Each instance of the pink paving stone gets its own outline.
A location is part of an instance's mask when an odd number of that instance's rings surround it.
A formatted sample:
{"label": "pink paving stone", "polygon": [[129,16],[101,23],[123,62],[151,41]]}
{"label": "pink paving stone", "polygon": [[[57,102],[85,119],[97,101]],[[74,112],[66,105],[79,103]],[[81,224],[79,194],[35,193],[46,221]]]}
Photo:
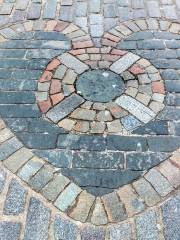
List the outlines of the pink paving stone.
{"label": "pink paving stone", "polygon": [[0,130],[6,127],[5,123],[1,120],[0,121]]}
{"label": "pink paving stone", "polygon": [[51,71],[55,69],[60,65],[60,61],[58,59],[54,59],[47,65],[46,70]]}
{"label": "pink paving stone", "polygon": [[111,34],[107,33],[104,33],[106,34],[102,37],[109,39],[110,40],[118,43],[120,40],[120,38]]}
{"label": "pink paving stone", "polygon": [[53,74],[49,71],[44,71],[44,72],[41,77],[40,76],[39,82],[47,82],[51,80]]}
{"label": "pink paving stone", "polygon": [[57,21],[55,20],[51,20],[47,22],[46,26],[45,30],[46,28],[46,31],[53,31],[56,25],[57,25]]}
{"label": "pink paving stone", "polygon": [[123,56],[128,52],[126,51],[117,49],[113,49],[111,52],[112,55],[118,55]]}
{"label": "pink paving stone", "polygon": [[116,42],[103,38],[102,41],[102,45],[105,46],[110,46],[114,47],[118,44]]}
{"label": "pink paving stone", "polygon": [[121,57],[118,55],[104,54],[102,56],[102,60],[108,61],[112,61],[112,62],[117,60]]}
{"label": "pink paving stone", "polygon": [[129,70],[130,72],[136,75],[141,74],[145,72],[145,70],[138,65],[136,64],[134,64]]}
{"label": "pink paving stone", "polygon": [[178,187],[180,184],[180,170],[169,161],[166,161],[158,167],[159,171],[163,174],[174,187]]}
{"label": "pink paving stone", "polygon": [[64,30],[69,24],[68,22],[59,21],[55,27],[54,30],[60,32]]}
{"label": "pink paving stone", "polygon": [[46,113],[51,107],[51,103],[50,99],[49,99],[45,101],[41,101],[40,103],[40,101],[37,103],[42,113]]}
{"label": "pink paving stone", "polygon": [[73,50],[69,51],[69,53],[75,56],[78,55],[85,54],[86,53],[85,49],[76,49],[78,50]]}
{"label": "pink paving stone", "polygon": [[53,79],[52,80],[50,88],[50,94],[55,94],[60,92],[61,90],[61,82],[59,80]]}
{"label": "pink paving stone", "polygon": [[87,53],[99,53],[100,51],[100,49],[98,48],[88,48],[87,51]]}
{"label": "pink paving stone", "polygon": [[176,152],[172,155],[174,156],[171,156],[170,160],[174,165],[180,169],[180,152]]}
{"label": "pink paving stone", "polygon": [[73,42],[73,48],[76,49],[80,49],[78,48],[82,49],[80,48],[86,48],[93,47],[93,42],[90,40],[81,42],[80,41],[78,42]]}
{"label": "pink paving stone", "polygon": [[152,89],[153,93],[158,93],[165,94],[164,84],[161,82],[152,82]]}
{"label": "pink paving stone", "polygon": [[84,62],[86,63],[86,64],[90,66],[92,66],[90,67],[94,69],[98,67],[98,61],[92,61],[88,60]]}
{"label": "pink paving stone", "polygon": [[53,104],[53,106],[60,102],[64,99],[64,95],[62,93],[58,93],[58,94],[51,95],[51,99]]}

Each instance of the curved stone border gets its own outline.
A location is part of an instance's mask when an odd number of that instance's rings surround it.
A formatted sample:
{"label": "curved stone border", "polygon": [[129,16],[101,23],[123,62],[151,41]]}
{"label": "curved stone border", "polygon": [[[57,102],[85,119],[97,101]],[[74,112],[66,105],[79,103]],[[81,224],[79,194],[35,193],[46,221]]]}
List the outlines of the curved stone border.
{"label": "curved stone border", "polygon": [[116,47],[118,43],[132,34],[135,33],[142,31],[155,31],[153,30],[160,31],[168,31],[171,33],[179,34],[180,32],[180,24],[176,22],[172,22],[165,20],[160,20],[152,18],[148,18],[150,19],[142,19],[131,21],[126,21],[128,22],[121,23],[104,34],[101,41],[102,45],[102,46],[111,47]]}
{"label": "curved stone border", "polygon": [[162,201],[174,191],[180,184],[180,150],[176,151],[171,157],[159,165],[144,173],[144,175],[135,181],[118,189],[112,193],[104,195],[103,197],[95,197],[79,187],[68,179],[59,173],[58,174],[58,169],[50,165],[42,159],[37,157],[28,149],[23,146],[5,126],[2,120],[0,124],[1,129],[0,134],[0,161],[2,161],[4,166],[23,180],[34,190],[42,194],[47,200],[51,202],[61,211],[66,213],[69,217],[81,222],[91,222],[92,224],[97,226],[104,225],[111,223],[117,223],[138,214]]}
{"label": "curved stone border", "polygon": [[[103,48],[87,48],[80,51],[72,50],[59,56],[51,61],[48,65],[40,78],[38,83],[37,102],[42,113],[44,113],[48,120],[57,123],[61,127],[73,132],[98,134],[116,133],[120,134],[134,130],[138,127],[151,121],[164,107],[165,87],[159,71],[148,61],[132,53],[112,48],[105,49]],[[101,69],[110,70],[121,76],[125,81],[125,94],[106,104],[87,101],[77,92],[75,92],[75,82],[79,75],[90,69]],[[104,117],[108,119],[103,121]]]}

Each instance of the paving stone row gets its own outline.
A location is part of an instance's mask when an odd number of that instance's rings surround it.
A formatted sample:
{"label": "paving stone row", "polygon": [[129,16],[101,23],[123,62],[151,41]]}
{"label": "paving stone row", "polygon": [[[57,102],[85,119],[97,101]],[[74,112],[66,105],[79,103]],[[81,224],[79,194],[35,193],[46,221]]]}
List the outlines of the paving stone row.
{"label": "paving stone row", "polygon": [[172,1],[148,0],[149,1],[142,0],[138,1],[138,0],[132,2],[127,0],[128,1],[114,0],[109,1],[103,0],[104,1],[96,0],[89,1],[83,0],[84,1],[74,0],[75,1],[69,0],[59,2],[54,0],[52,1],[47,0],[43,1],[23,0],[15,0],[13,1],[5,1],[2,3],[0,2],[1,6],[0,15],[0,25],[4,25],[10,23],[26,20],[38,20],[39,25],[41,25],[44,19],[59,19],[65,21],[73,22],[85,30],[90,32],[93,37],[99,42],[99,37],[102,36],[104,31],[108,30],[114,26],[119,22],[132,20],[133,19],[146,18],[150,17],[155,18],[162,18],[174,20],[178,20],[180,16],[180,11],[179,0]]}
{"label": "paving stone row", "polygon": [[[160,239],[164,236],[165,239],[173,239],[178,240],[180,235],[178,226],[179,222],[179,206],[180,200],[178,191],[168,196],[165,200],[161,201],[160,196],[154,189],[151,184],[147,182],[145,186],[141,181],[146,181],[142,179],[134,182],[135,191],[128,185],[121,189],[116,193],[111,194],[111,196],[105,195],[101,201],[98,197],[91,218],[94,224],[108,224],[106,213],[113,223],[106,226],[93,226],[90,222],[82,225],[78,221],[90,217],[86,211],[95,199],[90,200],[87,192],[81,192],[79,199],[82,208],[78,210],[78,205],[70,212],[70,216],[77,216],[78,222],[64,216],[58,209],[53,207],[51,203],[48,202],[38,194],[31,190],[30,188],[1,165],[0,170],[0,179],[1,183],[0,200],[1,201],[0,214],[1,218],[0,223],[0,239],[8,240],[13,238],[17,240],[22,239],[28,239],[41,240],[50,239],[55,240],[59,239],[68,240],[75,240],[79,239],[84,240],[88,239],[99,240],[130,239]],[[147,197],[148,206],[153,206],[153,201],[156,202],[155,207],[146,209],[145,210],[143,201],[137,199],[138,188],[141,189],[142,183],[145,190],[144,197],[149,191],[152,193],[151,197],[152,201]],[[137,214],[133,217],[128,219],[122,223],[116,223],[121,218],[122,220],[126,219],[125,210],[123,203],[119,201],[118,194],[121,194],[121,200],[125,202],[125,206],[128,206],[128,215],[133,216],[133,212]],[[174,156],[170,161],[174,163],[179,160]],[[69,196],[76,192],[69,192]],[[61,180],[55,183],[63,183]],[[72,186],[71,191],[76,190]],[[112,206],[112,200],[116,204]],[[177,151],[175,154],[179,154]],[[173,167],[178,165],[172,165]],[[104,210],[105,205],[106,211]],[[68,185],[70,190],[70,185]]]}
{"label": "paving stone row", "polygon": [[[95,225],[104,225],[108,223],[120,222],[143,211],[148,207],[154,206],[173,191],[178,188],[180,181],[180,172],[178,163],[179,159],[179,152],[178,152],[156,167],[143,174],[144,176],[127,185],[123,186],[108,194],[106,194],[101,197],[96,197],[81,188],[68,178],[61,174],[61,169],[54,167],[41,158],[34,156],[30,150],[21,146],[20,150],[14,149],[4,158],[0,159],[7,168],[14,173],[29,185],[33,189],[41,194],[48,200],[51,202],[60,210],[67,213],[67,215],[76,220],[82,222],[90,222]],[[16,181],[12,181],[9,187],[9,191],[7,195],[3,210],[6,215],[17,215],[24,211],[24,204],[26,196],[26,191],[22,189]],[[5,138],[1,145],[2,152],[3,152],[5,143],[7,144],[6,149],[11,147],[8,140]],[[3,188],[6,175],[2,171],[1,184],[0,184],[2,190]],[[4,123],[1,121],[1,132],[6,129]],[[119,164],[122,164],[122,160],[120,160]],[[11,136],[10,140],[15,137]],[[29,229],[26,233],[29,234]],[[13,202],[15,198],[17,201]]]}

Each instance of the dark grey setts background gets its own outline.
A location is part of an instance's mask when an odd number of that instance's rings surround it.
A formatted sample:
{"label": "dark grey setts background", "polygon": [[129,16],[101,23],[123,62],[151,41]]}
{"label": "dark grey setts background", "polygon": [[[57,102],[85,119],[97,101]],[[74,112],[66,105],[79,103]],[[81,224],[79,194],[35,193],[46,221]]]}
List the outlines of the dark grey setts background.
{"label": "dark grey setts background", "polygon": [[[89,136],[85,135],[79,136],[70,134],[43,119],[35,102],[35,92],[37,89],[37,81],[43,70],[49,61],[54,57],[64,52],[71,47],[68,39],[61,34],[57,33],[32,32],[28,33],[24,33],[7,42],[0,44],[0,115],[23,143],[28,148],[34,149],[35,154],[46,159],[50,163],[59,168],[62,173],[70,178],[80,186],[86,189],[93,194],[100,195],[113,191],[113,189],[128,183],[142,175],[143,171],[151,168],[167,158],[170,154],[180,146],[180,124],[178,120],[180,119],[180,86],[179,82],[180,76],[178,69],[180,69],[180,36],[166,32],[142,32],[133,34],[123,42],[119,43],[118,48],[128,50],[149,60],[156,68],[161,69],[162,76],[165,82],[167,92],[165,109],[159,115],[157,119],[140,128],[135,130],[133,136],[116,136],[110,135],[105,138],[99,135]],[[51,41],[67,41],[63,49],[57,49],[57,43]],[[141,142],[141,151],[137,152],[137,145]]]}

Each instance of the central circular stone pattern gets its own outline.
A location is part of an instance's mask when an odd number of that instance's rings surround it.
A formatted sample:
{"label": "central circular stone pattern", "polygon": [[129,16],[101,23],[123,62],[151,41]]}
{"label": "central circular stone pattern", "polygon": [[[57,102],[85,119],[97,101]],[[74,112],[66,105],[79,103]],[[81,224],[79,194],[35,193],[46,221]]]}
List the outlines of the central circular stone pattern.
{"label": "central circular stone pattern", "polygon": [[76,83],[76,87],[77,93],[84,97],[87,100],[97,102],[108,102],[114,99],[124,93],[125,87],[123,80],[119,75],[114,73],[110,71],[100,70],[91,70],[82,74],[78,79]]}

